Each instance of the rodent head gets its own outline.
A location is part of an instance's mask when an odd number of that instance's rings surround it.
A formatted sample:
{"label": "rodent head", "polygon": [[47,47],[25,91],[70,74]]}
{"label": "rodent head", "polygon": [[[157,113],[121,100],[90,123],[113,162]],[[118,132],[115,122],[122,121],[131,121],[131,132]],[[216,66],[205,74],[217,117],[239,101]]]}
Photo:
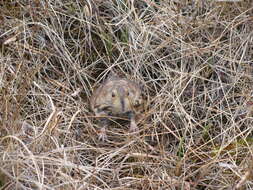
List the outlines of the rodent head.
{"label": "rodent head", "polygon": [[131,111],[133,111],[135,105],[141,104],[141,100],[139,92],[136,92],[131,89],[128,88],[128,89],[123,86],[114,86],[109,92],[107,96],[107,101],[108,99],[111,105],[111,109],[112,113],[125,113]]}

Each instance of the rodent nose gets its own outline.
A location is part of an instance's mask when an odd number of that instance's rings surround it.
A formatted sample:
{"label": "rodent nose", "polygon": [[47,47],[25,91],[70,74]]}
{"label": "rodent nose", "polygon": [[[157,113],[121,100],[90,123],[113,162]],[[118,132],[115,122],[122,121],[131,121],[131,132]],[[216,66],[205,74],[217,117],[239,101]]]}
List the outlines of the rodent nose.
{"label": "rodent nose", "polygon": [[125,102],[123,98],[120,99],[121,107],[121,111],[124,112],[125,110]]}

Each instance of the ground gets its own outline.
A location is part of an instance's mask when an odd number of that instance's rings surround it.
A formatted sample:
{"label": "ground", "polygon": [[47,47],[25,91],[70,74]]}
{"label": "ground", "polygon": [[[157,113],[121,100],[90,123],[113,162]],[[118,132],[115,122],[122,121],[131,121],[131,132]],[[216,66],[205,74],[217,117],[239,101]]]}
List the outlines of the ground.
{"label": "ground", "polygon": [[[253,189],[252,177],[253,165],[252,156],[253,136],[252,119],[253,105],[253,3],[249,1],[216,1],[138,0],[102,0],[73,1],[69,0],[47,1],[38,0],[22,1],[15,0],[7,1],[1,0],[0,5],[0,173],[0,189],[154,189]],[[145,101],[138,114],[138,133],[129,134],[129,123],[114,123],[107,130],[108,141],[102,142],[97,138],[100,128],[98,120],[90,109],[89,100],[93,91],[108,75],[112,71],[136,82],[141,86]]]}

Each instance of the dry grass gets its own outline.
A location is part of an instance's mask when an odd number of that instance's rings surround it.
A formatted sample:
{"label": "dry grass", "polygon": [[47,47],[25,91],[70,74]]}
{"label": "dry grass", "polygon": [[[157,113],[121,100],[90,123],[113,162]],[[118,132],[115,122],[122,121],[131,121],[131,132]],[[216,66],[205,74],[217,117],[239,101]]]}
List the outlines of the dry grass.
{"label": "dry grass", "polygon": [[[77,189],[109,189],[113,190],[128,189],[253,189],[252,177],[253,165],[253,130],[252,126],[253,98],[253,5],[250,0],[236,3],[209,1],[177,1],[147,0],[139,1],[115,0],[74,1],[68,0],[46,1],[6,1],[2,0],[0,8],[0,146],[0,189]],[[137,122],[141,131],[134,135],[128,133],[128,126],[113,125],[108,130],[109,141],[103,142],[98,140],[99,125],[89,107],[89,98],[95,86],[104,79],[111,70],[115,71],[142,84],[146,102]]]}

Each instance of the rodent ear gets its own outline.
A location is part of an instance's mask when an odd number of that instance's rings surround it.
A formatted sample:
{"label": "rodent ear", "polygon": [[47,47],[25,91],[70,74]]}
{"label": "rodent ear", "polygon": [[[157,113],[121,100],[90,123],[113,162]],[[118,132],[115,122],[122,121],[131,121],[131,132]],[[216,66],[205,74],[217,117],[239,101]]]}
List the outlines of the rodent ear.
{"label": "rodent ear", "polygon": [[138,83],[138,85],[140,89],[142,92],[146,90],[147,88],[144,82],[140,82],[142,83]]}
{"label": "rodent ear", "polygon": [[107,77],[104,79],[103,80],[103,84],[107,83],[109,81],[116,80],[120,78],[118,75],[118,73],[117,75],[114,71],[110,71],[108,75],[107,73]]}
{"label": "rodent ear", "polygon": [[109,75],[108,73],[108,77],[107,80],[114,80],[119,78],[118,74],[113,71],[110,71]]}

